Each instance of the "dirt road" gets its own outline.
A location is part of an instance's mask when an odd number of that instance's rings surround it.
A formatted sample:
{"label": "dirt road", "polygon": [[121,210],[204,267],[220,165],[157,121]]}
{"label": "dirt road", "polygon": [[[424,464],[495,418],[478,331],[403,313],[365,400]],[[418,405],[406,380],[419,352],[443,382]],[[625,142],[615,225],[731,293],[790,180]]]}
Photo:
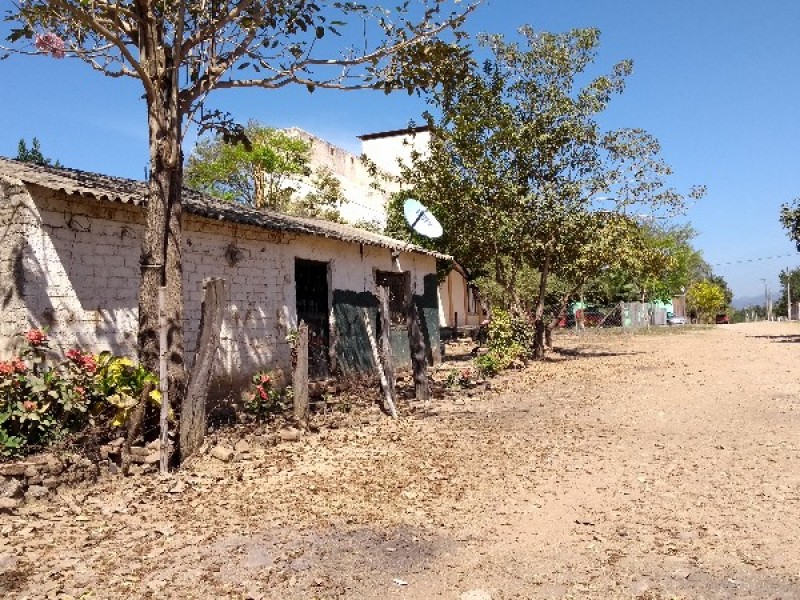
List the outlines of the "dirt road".
{"label": "dirt road", "polygon": [[800,324],[767,323],[629,336],[609,334],[556,340],[564,351],[544,363],[444,399],[428,414],[415,413],[398,422],[359,416],[355,424],[273,447],[253,435],[230,464],[206,456],[177,477],[116,479],[63,493],[57,502],[27,506],[16,516],[0,516],[0,595],[11,598],[65,597],[114,598],[443,598],[473,600],[524,598],[754,598],[800,599]]}

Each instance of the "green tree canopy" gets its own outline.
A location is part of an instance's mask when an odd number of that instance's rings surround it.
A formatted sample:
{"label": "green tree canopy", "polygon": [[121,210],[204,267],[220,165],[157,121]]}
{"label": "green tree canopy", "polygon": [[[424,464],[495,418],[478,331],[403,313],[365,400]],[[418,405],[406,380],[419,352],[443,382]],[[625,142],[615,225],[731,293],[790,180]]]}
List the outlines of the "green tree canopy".
{"label": "green tree canopy", "polygon": [[721,286],[708,280],[694,282],[687,291],[686,296],[689,307],[695,309],[703,320],[710,321],[717,312],[724,310],[726,306],[725,297],[725,292]]}
{"label": "green tree canopy", "polygon": [[490,275],[512,309],[519,310],[529,302],[520,296],[522,277],[527,281],[532,269],[539,274],[533,306],[537,328],[537,353],[541,347],[546,288],[549,276],[570,277],[576,263],[593,263],[593,254],[584,252],[589,245],[602,244],[603,234],[612,232],[606,220],[591,215],[599,210],[594,198],[603,192],[611,202],[610,212],[621,213],[643,205],[670,210],[682,208],[684,197],[668,188],[665,182],[670,170],[658,156],[660,149],[656,140],[642,130],[632,129],[603,133],[596,120],[614,95],[621,93],[632,66],[629,60],[620,62],[607,74],[591,78],[589,74],[599,45],[599,32],[594,29],[576,29],[559,35],[522,27],[520,43],[506,42],[502,36],[482,36],[479,41],[492,55],[482,66],[473,65],[470,74],[446,86],[431,99],[441,117],[426,116],[432,134],[429,152],[413,154],[413,165],[404,172],[404,179],[413,194],[425,203],[441,221],[445,232],[438,248],[452,254],[471,271]]}
{"label": "green tree canopy", "polygon": [[42,153],[39,140],[34,136],[29,149],[24,139],[20,139],[18,145],[18,151],[15,159],[23,162],[27,162],[37,164],[41,166],[50,166],[58,168],[63,166],[58,160],[54,161],[45,157]]}
{"label": "green tree canopy", "polygon": [[344,199],[340,182],[329,169],[322,167],[311,170],[311,143],[283,131],[250,122],[236,140],[221,134],[199,141],[186,163],[186,181],[188,186],[226,200],[300,216],[323,218],[334,221],[342,221],[339,209]]}

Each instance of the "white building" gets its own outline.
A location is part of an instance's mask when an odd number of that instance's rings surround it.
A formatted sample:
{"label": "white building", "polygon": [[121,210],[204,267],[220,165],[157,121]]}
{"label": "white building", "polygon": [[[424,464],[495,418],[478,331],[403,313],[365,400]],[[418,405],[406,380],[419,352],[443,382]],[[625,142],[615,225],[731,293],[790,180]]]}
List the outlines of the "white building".
{"label": "white building", "polygon": [[[376,329],[377,285],[399,290],[407,278],[420,313],[431,361],[438,360],[439,326],[436,261],[448,257],[349,226],[251,209],[184,190],[183,253],[186,346],[190,361],[198,333],[203,281],[217,276],[230,282],[230,299],[224,321],[220,353],[212,387],[218,396],[242,387],[256,370],[289,367],[291,352],[285,337],[303,318],[316,335],[311,345],[317,361],[311,368],[319,375],[368,370],[374,368],[362,318],[366,309]],[[47,327],[55,351],[62,353],[72,347],[135,356],[136,348],[141,239],[144,229],[144,183],[73,170],[43,167],[0,158],[0,359],[8,358],[19,342],[19,334],[32,327]],[[408,339],[404,324],[391,331],[393,347],[400,364],[408,357]],[[404,310],[394,293],[392,311]]]}

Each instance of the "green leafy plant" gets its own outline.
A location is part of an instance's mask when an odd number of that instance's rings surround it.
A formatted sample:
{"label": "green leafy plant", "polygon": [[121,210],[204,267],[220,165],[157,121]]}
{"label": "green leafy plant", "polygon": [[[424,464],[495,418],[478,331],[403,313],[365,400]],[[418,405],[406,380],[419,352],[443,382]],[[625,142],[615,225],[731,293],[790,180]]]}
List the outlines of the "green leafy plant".
{"label": "green leafy plant", "polygon": [[247,393],[244,407],[246,412],[250,414],[259,420],[264,420],[273,415],[278,414],[286,410],[289,394],[283,392],[275,386],[275,378],[271,373],[263,372],[259,372],[253,375],[251,382],[252,384],[251,390]]}
{"label": "green leafy plant", "polygon": [[[48,359],[49,340],[45,330],[33,329],[24,335],[24,345],[20,355],[0,363],[0,455],[7,456],[22,454],[61,439],[90,425],[99,425],[115,428],[124,423],[130,411],[138,402],[145,385],[150,382],[157,389],[157,377],[127,358],[114,357],[107,351],[98,356],[75,349],[67,351],[64,358],[57,362]],[[158,390],[154,389],[150,396],[152,401],[159,402]]]}
{"label": "green leafy plant", "polygon": [[457,387],[466,388],[474,385],[474,371],[470,368],[466,368],[464,369],[455,369],[449,372],[446,381],[446,385],[452,388]]}
{"label": "green leafy plant", "polygon": [[108,404],[114,408],[114,416],[110,425],[117,427],[124,424],[133,408],[139,403],[143,390],[148,383],[153,386],[147,400],[156,405],[160,405],[161,395],[158,389],[158,378],[151,372],[127,358],[114,356],[109,352],[102,352],[97,358],[97,373],[95,378],[96,392],[102,396]]}
{"label": "green leafy plant", "polygon": [[488,352],[475,359],[475,365],[480,375],[485,377],[492,376],[510,367],[517,361],[527,359],[534,347],[534,327],[532,322],[521,315],[514,316],[508,311],[497,309],[493,312],[488,331]]}

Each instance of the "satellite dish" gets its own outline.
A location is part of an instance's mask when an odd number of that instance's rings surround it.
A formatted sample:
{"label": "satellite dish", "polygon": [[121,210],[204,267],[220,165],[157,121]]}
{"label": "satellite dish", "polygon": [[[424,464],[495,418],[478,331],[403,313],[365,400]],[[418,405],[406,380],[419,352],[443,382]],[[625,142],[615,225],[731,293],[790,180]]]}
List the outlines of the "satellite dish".
{"label": "satellite dish", "polygon": [[436,218],[427,209],[422,203],[415,199],[411,198],[405,201],[403,210],[405,218],[412,230],[421,235],[430,238],[439,238],[443,233],[443,228]]}

